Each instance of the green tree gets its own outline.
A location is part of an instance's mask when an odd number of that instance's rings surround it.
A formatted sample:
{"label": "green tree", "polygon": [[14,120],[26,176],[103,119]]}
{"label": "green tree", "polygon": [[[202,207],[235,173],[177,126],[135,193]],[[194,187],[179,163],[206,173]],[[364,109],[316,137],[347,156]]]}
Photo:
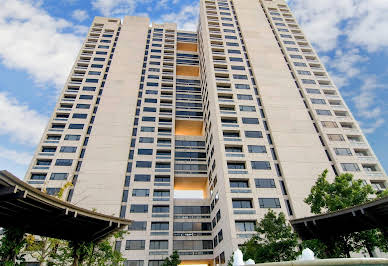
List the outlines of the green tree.
{"label": "green tree", "polygon": [[253,259],[256,263],[273,262],[286,261],[295,259],[298,253],[297,248],[298,243],[297,236],[292,230],[291,226],[286,223],[285,215],[282,213],[277,214],[270,209],[259,223],[256,229],[257,234],[254,235],[251,239],[244,243],[241,249],[244,256],[244,260]]}
{"label": "green tree", "polygon": [[175,250],[174,250],[172,255],[169,255],[171,256],[165,258],[163,262],[162,266],[176,266],[180,264],[181,262],[180,258],[179,260],[179,255],[177,251]]}
{"label": "green tree", "polygon": [[[331,184],[327,179],[328,170],[325,170],[318,178],[309,195],[304,201],[311,206],[311,213],[318,214],[336,211],[346,208],[365,203],[371,200],[375,194],[373,188],[369,185],[365,185],[362,180],[354,180],[352,174],[347,173],[337,176]],[[382,235],[379,230],[375,229],[366,231],[334,236],[330,239],[326,239],[324,243],[320,243],[315,247],[319,250],[319,246],[326,246],[326,252],[320,254],[326,257],[350,257],[350,252],[357,252],[364,248],[372,258],[374,247],[381,247]]]}
{"label": "green tree", "polygon": [[25,232],[23,230],[16,228],[5,228],[1,237],[0,242],[0,262],[4,263],[5,266],[12,265],[19,265],[15,263],[18,261],[24,261],[24,257],[21,253],[21,251],[26,245],[26,240],[24,236]]}

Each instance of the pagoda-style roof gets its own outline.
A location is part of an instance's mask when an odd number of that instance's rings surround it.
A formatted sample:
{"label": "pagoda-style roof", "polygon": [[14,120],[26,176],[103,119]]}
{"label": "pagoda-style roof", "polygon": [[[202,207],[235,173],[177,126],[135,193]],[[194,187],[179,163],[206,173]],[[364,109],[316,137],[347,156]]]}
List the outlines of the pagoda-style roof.
{"label": "pagoda-style roof", "polygon": [[99,241],[115,231],[120,229],[130,224],[130,220],[123,219],[98,213],[93,211],[81,208],[51,196],[33,187],[22,181],[7,171],[0,171],[0,227],[13,227],[25,230],[25,232],[42,236],[75,241]]}

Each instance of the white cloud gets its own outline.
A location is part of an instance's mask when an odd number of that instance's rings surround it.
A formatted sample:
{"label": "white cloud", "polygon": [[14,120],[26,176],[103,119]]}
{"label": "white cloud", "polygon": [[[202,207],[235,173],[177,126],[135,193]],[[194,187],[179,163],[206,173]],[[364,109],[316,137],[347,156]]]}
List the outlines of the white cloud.
{"label": "white cloud", "polygon": [[27,165],[30,163],[32,156],[32,154],[24,152],[14,151],[16,150],[11,150],[4,148],[0,146],[0,158],[2,158],[13,162],[20,165]]}
{"label": "white cloud", "polygon": [[385,123],[385,120],[381,118],[377,120],[372,124],[368,124],[370,125],[363,127],[363,131],[365,134],[369,134],[373,133]]}
{"label": "white cloud", "polygon": [[360,0],[326,0],[322,1],[310,0],[292,0],[290,5],[296,17],[300,22],[304,30],[319,51],[329,51],[334,49],[340,45],[340,37],[346,38],[346,41],[354,45],[358,45],[371,51],[375,51],[381,48],[388,48],[388,34],[385,33],[388,26],[388,1],[378,0],[358,1]]}
{"label": "white cloud", "polygon": [[35,145],[38,143],[48,120],[48,118],[29,108],[27,105],[19,103],[17,100],[9,97],[4,93],[0,91],[0,135],[9,135],[11,140],[11,141],[21,143],[19,144]]}
{"label": "white cloud", "polygon": [[370,119],[373,118],[378,118],[381,114],[381,109],[376,106],[376,97],[375,90],[383,85],[378,84],[376,77],[370,76],[365,78],[358,94],[358,95],[353,97],[353,101],[355,105],[360,116]]}
{"label": "white cloud", "polygon": [[167,14],[162,15],[160,19],[163,22],[170,22],[177,23],[178,28],[184,30],[196,31],[198,19],[199,11],[199,6],[198,4],[195,4],[191,5],[184,5],[182,9],[178,12],[174,12]]}
{"label": "white cloud", "polygon": [[88,18],[89,17],[88,13],[85,10],[77,9],[73,11],[72,16],[74,19],[80,22],[81,22]]}
{"label": "white cloud", "polygon": [[52,83],[58,87],[62,87],[64,83],[82,43],[82,38],[72,33],[73,25],[68,21],[51,17],[48,13],[30,1],[24,0],[2,0],[0,12],[0,51],[0,57],[3,64],[8,67],[14,69],[25,70],[38,84],[48,83]]}
{"label": "white cloud", "polygon": [[[101,14],[108,17],[126,15],[131,15],[135,12],[136,6],[138,0],[93,0],[92,3],[93,8],[98,10]],[[146,2],[148,0],[142,0]]]}
{"label": "white cloud", "polygon": [[343,87],[349,85],[350,79],[357,77],[361,73],[361,69],[360,69],[358,64],[365,62],[369,59],[365,56],[360,55],[360,51],[355,48],[353,49],[347,49],[344,51],[339,49],[335,51],[335,55],[331,58],[325,57],[325,61],[327,61],[329,68],[336,71],[331,76],[335,82],[338,87]]}

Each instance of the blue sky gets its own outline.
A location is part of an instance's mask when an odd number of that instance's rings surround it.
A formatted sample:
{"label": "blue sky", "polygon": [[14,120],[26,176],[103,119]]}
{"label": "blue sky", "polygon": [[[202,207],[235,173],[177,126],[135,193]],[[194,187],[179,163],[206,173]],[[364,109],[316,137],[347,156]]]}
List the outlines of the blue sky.
{"label": "blue sky", "polygon": [[[53,109],[57,98],[94,16],[108,16],[121,18],[125,15],[149,16],[153,22],[176,22],[181,29],[195,30],[197,21],[198,1],[188,0],[9,0],[0,0],[0,96],[0,169],[6,169],[19,177],[23,177],[42,132]],[[386,121],[388,120],[388,88],[388,33],[388,1],[374,0],[363,1],[355,0],[288,0],[290,5],[307,36],[320,55],[356,118],[360,123],[369,141],[384,167],[388,170],[388,129]]]}

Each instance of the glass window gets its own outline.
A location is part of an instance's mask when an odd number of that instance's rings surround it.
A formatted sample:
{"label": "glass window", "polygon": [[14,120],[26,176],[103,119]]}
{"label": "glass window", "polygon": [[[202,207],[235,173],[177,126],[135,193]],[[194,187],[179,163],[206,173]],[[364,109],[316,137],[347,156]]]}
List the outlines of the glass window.
{"label": "glass window", "polygon": [[67,128],[72,129],[83,129],[84,125],[85,124],[69,124],[69,127]]}
{"label": "glass window", "polygon": [[143,182],[149,182],[151,178],[151,176],[150,175],[142,174],[135,174],[134,181]]}
{"label": "glass window", "polygon": [[271,168],[270,163],[267,161],[251,161],[251,163],[252,169],[257,170],[270,170]]}
{"label": "glass window", "polygon": [[250,138],[262,138],[263,136],[261,131],[245,131],[245,137]]}
{"label": "glass window", "polygon": [[360,170],[359,166],[355,163],[341,163],[341,165],[344,171],[351,172],[356,172],[360,171]]}
{"label": "glass window", "polygon": [[46,179],[46,175],[48,174],[42,173],[32,173],[30,179],[31,180],[44,180]]}
{"label": "glass window", "polygon": [[334,152],[335,150],[336,155],[343,156],[352,156],[352,153],[350,149],[346,148],[334,148]]}
{"label": "glass window", "polygon": [[165,205],[160,206],[154,205],[152,208],[152,213],[169,213],[169,206],[167,205],[163,206]]}
{"label": "glass window", "polygon": [[132,204],[130,209],[130,213],[148,213],[148,205],[138,204]]}
{"label": "glass window", "polygon": [[247,118],[243,117],[242,120],[243,124],[259,124],[259,120],[256,118]]}
{"label": "glass window", "polygon": [[256,188],[276,188],[274,179],[264,178],[258,178],[260,179],[255,179]]}
{"label": "glass window", "polygon": [[75,153],[77,149],[77,147],[69,146],[63,146],[60,148],[60,152],[65,153]]}
{"label": "glass window", "polygon": [[321,94],[321,93],[319,89],[316,89],[306,88],[307,93],[312,94]]}
{"label": "glass window", "polygon": [[153,153],[153,149],[138,149],[138,154],[141,155],[152,155]]}
{"label": "glass window", "polygon": [[126,243],[126,245],[125,249],[128,250],[144,250],[145,248],[145,240],[127,240]]}
{"label": "glass window", "polygon": [[261,145],[248,145],[248,149],[249,153],[266,153],[267,151],[266,152],[266,147]]}
{"label": "glass window", "polygon": [[151,230],[156,231],[170,230],[169,229],[169,222],[152,222],[151,225]]}
{"label": "glass window", "polygon": [[132,221],[130,225],[128,226],[128,230],[131,231],[146,231],[147,223],[146,221]]}
{"label": "glass window", "polygon": [[248,182],[247,180],[230,180],[230,187],[233,188],[247,188],[249,187]]}
{"label": "glass window", "polygon": [[318,115],[322,115],[331,116],[332,115],[330,111],[331,110],[321,110],[317,109],[316,112]]}
{"label": "glass window", "polygon": [[73,161],[74,160],[68,159],[57,159],[55,165],[58,166],[71,166]]}
{"label": "glass window", "polygon": [[325,100],[323,99],[319,99],[311,98],[312,105],[313,104],[326,104]]}
{"label": "glass window", "polygon": [[254,207],[252,205],[252,201],[250,200],[232,200],[233,209],[234,208],[250,208]]}
{"label": "glass window", "polygon": [[248,231],[251,232],[255,231],[255,227],[256,225],[255,221],[235,221],[236,229],[237,231],[244,232]]}
{"label": "glass window", "polygon": [[280,202],[278,198],[259,198],[259,202],[260,208],[281,208]]}
{"label": "glass window", "polygon": [[169,249],[168,248],[168,240],[150,240],[150,250]]}
{"label": "glass window", "polygon": [[68,173],[52,173],[50,177],[51,180],[66,180],[69,175]]}
{"label": "glass window", "polygon": [[154,143],[154,138],[152,137],[140,137],[139,142],[140,143]]}
{"label": "glass window", "polygon": [[133,189],[132,194],[132,196],[137,197],[148,197],[149,195],[149,189]]}

